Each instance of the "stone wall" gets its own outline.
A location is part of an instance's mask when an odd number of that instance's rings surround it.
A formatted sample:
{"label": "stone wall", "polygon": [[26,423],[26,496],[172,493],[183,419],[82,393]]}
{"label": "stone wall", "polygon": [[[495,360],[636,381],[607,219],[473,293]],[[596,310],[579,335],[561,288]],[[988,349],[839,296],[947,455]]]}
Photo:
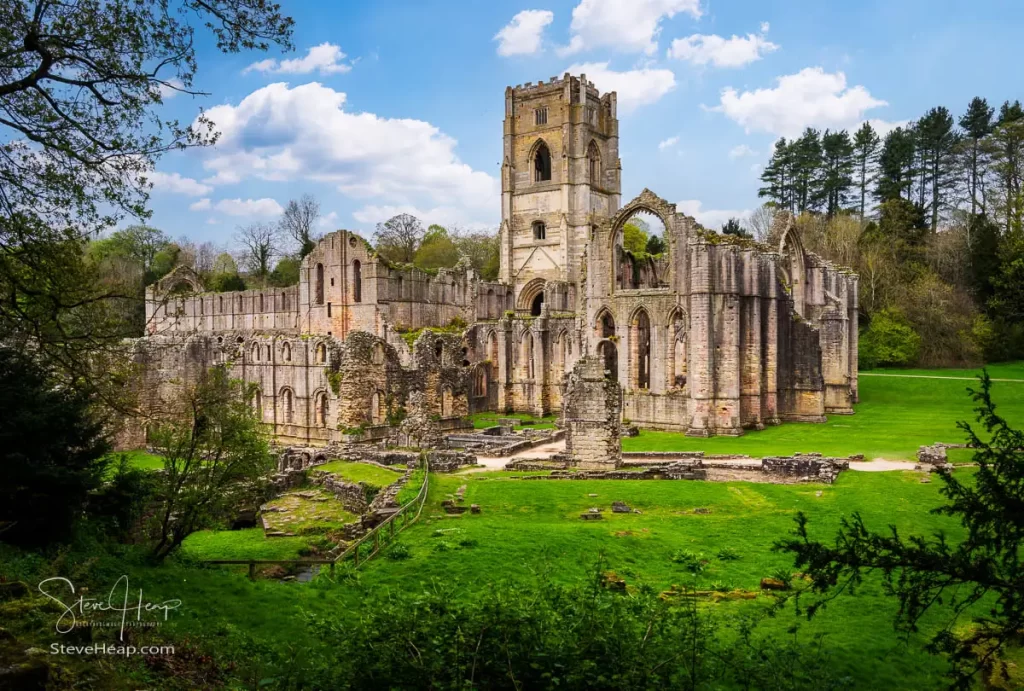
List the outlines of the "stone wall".
{"label": "stone wall", "polygon": [[617,382],[606,376],[602,360],[595,357],[585,357],[578,361],[565,384],[563,415],[563,425],[566,430],[566,454],[573,466],[583,469],[604,470],[618,468],[621,463],[621,445],[620,441],[622,398],[621,388]]}

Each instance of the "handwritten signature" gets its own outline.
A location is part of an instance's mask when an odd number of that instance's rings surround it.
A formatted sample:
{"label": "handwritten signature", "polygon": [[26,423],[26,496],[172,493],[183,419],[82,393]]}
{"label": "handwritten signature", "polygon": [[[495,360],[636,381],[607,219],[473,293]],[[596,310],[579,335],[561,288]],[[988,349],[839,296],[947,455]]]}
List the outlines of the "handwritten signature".
{"label": "handwritten signature", "polygon": [[117,580],[106,598],[86,597],[80,594],[69,604],[48,590],[51,584],[57,587],[66,586],[72,596],[76,595],[75,585],[68,579],[63,577],[48,578],[39,583],[38,588],[41,593],[61,606],[63,610],[56,623],[56,631],[63,634],[72,631],[75,627],[79,617],[84,617],[89,613],[112,612],[121,614],[120,640],[124,639],[124,630],[130,613],[134,613],[134,621],[142,622],[144,613],[163,613],[163,620],[167,621],[170,612],[178,609],[181,605],[181,599],[171,599],[158,603],[144,601],[142,589],[138,589],[138,597],[130,600],[128,576],[124,575]]}

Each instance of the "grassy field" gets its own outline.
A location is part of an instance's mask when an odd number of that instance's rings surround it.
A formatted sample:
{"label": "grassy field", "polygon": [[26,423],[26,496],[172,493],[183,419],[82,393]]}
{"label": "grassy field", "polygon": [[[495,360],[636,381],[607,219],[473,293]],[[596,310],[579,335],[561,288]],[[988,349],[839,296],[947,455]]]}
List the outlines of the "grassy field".
{"label": "grassy field", "polygon": [[[975,377],[981,370],[880,370],[861,374],[859,381],[860,403],[855,406],[855,414],[850,416],[831,416],[825,424],[787,423],[737,437],[691,438],[679,433],[642,430],[639,436],[623,439],[623,451],[669,451],[700,450],[717,454],[738,453],[757,457],[815,451],[840,456],[862,453],[869,459],[877,458],[914,460],[919,446],[936,442],[960,443],[964,441],[964,433],[955,426],[958,420],[974,422],[973,404],[966,390],[977,385]],[[1024,363],[990,365],[988,370],[992,378],[1020,380],[994,383],[992,391],[1000,413],[1013,424],[1024,425]],[[970,452],[953,451],[952,459],[959,462],[969,460]]]}
{"label": "grassy field", "polygon": [[527,425],[517,424],[514,429],[520,430],[528,428],[533,429],[548,429],[553,428],[558,416],[546,416],[541,418],[537,418],[525,413],[519,413],[501,414],[490,412],[482,412],[469,416],[473,423],[475,429],[481,429],[498,425],[500,419],[505,418],[513,418],[523,421],[527,421],[531,423]]}
{"label": "grassy field", "polygon": [[188,536],[182,547],[183,556],[199,561],[212,560],[256,559],[265,560],[281,560],[298,559],[309,544],[303,536],[266,538],[262,527],[231,531],[201,531]]}
{"label": "grassy field", "polygon": [[366,463],[346,461],[333,461],[323,465],[316,466],[315,470],[325,471],[340,477],[345,480],[356,483],[363,482],[380,487],[385,487],[395,482],[402,476],[401,472],[391,470],[375,465]]}

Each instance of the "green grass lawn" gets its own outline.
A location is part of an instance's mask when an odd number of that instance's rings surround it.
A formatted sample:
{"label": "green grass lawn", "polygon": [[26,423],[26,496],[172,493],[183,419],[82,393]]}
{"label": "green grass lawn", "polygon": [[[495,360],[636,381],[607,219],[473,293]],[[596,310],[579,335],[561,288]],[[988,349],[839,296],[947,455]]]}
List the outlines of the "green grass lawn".
{"label": "green grass lawn", "polygon": [[108,456],[109,463],[105,475],[110,476],[116,472],[120,457],[123,455],[127,458],[128,463],[130,467],[143,470],[161,470],[164,466],[164,460],[162,456],[156,455],[143,450],[133,450],[135,451],[117,452],[113,453]]}
{"label": "green grass lawn", "polygon": [[[642,430],[638,437],[623,439],[623,451],[669,451],[700,450],[715,454],[737,453],[758,457],[815,451],[840,456],[862,453],[869,459],[877,458],[914,460],[919,446],[937,442],[962,443],[965,435],[955,426],[958,419],[974,423],[973,403],[965,389],[977,386],[977,382],[955,377],[970,378],[980,374],[980,370],[881,370],[861,374],[859,381],[860,402],[851,416],[831,416],[824,424],[786,423],[757,432],[752,430],[740,437],[691,438],[679,433]],[[1017,426],[1024,425],[1024,362],[991,365],[988,369],[992,378],[1017,379],[1022,381],[994,382],[992,390],[1000,414]],[[955,463],[971,460],[969,452],[952,452]],[[876,374],[896,374],[904,376],[872,376]],[[905,375],[942,378],[912,378]]]}
{"label": "green grass lawn", "polygon": [[270,530],[303,535],[321,534],[328,531],[338,529],[349,523],[357,521],[359,517],[345,510],[341,502],[330,492],[317,488],[306,488],[285,493],[266,503],[263,515]]}
{"label": "green grass lawn", "polygon": [[482,412],[469,416],[473,423],[475,429],[482,429],[498,425],[500,419],[507,418],[513,418],[522,421],[527,421],[531,423],[526,425],[518,424],[513,428],[518,430],[527,429],[552,429],[558,417],[553,415],[537,418],[527,413],[518,413],[502,414],[491,412]]}
{"label": "green grass lawn", "polygon": [[385,487],[397,481],[403,474],[404,468],[400,471],[391,470],[372,464],[348,461],[333,461],[326,464],[314,467],[314,470],[319,470],[331,473],[351,482],[363,482],[380,487]]}
{"label": "green grass lawn", "polygon": [[257,559],[262,560],[287,560],[300,558],[302,551],[308,547],[308,540],[302,536],[266,538],[262,527],[230,531],[201,531],[188,536],[182,546],[183,556],[200,561],[213,560]]}

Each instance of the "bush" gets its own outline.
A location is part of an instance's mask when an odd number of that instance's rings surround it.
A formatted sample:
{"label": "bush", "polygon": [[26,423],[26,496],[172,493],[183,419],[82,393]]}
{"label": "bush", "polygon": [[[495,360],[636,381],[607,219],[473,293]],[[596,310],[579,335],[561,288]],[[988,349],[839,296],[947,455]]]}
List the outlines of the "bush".
{"label": "bush", "polygon": [[386,557],[391,560],[399,561],[409,559],[411,556],[411,552],[406,544],[399,542],[392,545],[386,552]]}
{"label": "bush", "polygon": [[858,355],[861,369],[871,369],[882,366],[907,366],[916,362],[920,351],[921,339],[898,310],[886,309],[875,314],[866,330],[860,336]]}
{"label": "bush", "polygon": [[703,571],[708,562],[705,558],[703,554],[695,553],[690,550],[679,550],[673,554],[672,561],[683,566],[687,570],[696,573]]}
{"label": "bush", "polygon": [[717,554],[717,558],[722,561],[734,561],[740,559],[740,553],[731,547],[727,547],[720,550]]}

